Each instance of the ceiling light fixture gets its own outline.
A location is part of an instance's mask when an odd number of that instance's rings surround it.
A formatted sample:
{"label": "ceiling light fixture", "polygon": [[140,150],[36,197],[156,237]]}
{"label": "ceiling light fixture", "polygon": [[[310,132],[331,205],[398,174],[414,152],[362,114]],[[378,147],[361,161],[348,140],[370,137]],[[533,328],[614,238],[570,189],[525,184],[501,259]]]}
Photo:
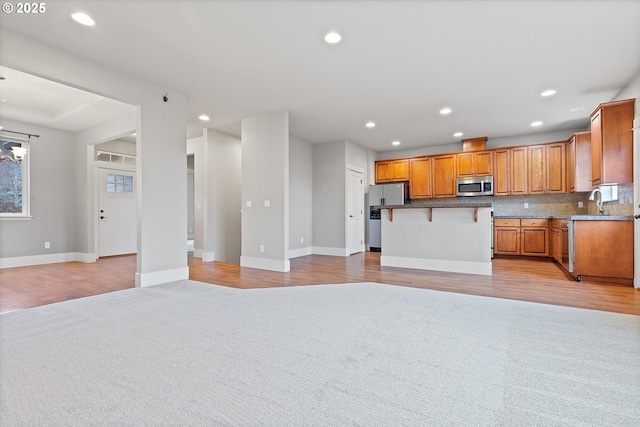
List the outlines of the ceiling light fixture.
{"label": "ceiling light fixture", "polygon": [[541,121],[535,121],[531,123],[532,128],[533,127],[537,127],[542,125],[544,123]]}
{"label": "ceiling light fixture", "polygon": [[376,124],[374,122],[370,121],[371,122],[367,122],[365,126],[368,128],[372,128],[376,126]]}
{"label": "ceiling light fixture", "polygon": [[556,90],[552,89],[550,89],[543,91],[541,94],[542,97],[546,97],[551,96],[555,94],[556,94]]}
{"label": "ceiling light fixture", "polygon": [[332,31],[327,34],[324,39],[327,43],[331,44],[335,44],[340,42],[342,38],[342,36],[338,33],[334,31]]}
{"label": "ceiling light fixture", "polygon": [[23,135],[23,137],[11,137],[3,138],[0,144],[0,161],[8,160],[16,164],[21,162],[26,154],[28,145],[31,137],[39,137],[39,135],[25,133],[7,130],[1,127],[2,132],[15,133],[13,134]]}
{"label": "ceiling light fixture", "polygon": [[459,137],[463,136],[463,133],[461,132],[457,132],[452,135],[455,137]]}
{"label": "ceiling light fixture", "polygon": [[584,110],[584,107],[575,107],[568,110],[571,112],[576,112]]}
{"label": "ceiling light fixture", "polygon": [[440,114],[445,115],[450,114],[452,111],[452,109],[447,107],[440,109]]}
{"label": "ceiling light fixture", "polygon": [[8,100],[4,98],[0,98],[0,103],[8,102],[6,101]]}
{"label": "ceiling light fixture", "polygon": [[78,12],[71,15],[74,20],[79,23],[86,26],[93,26],[95,25],[95,21],[90,17],[84,13],[80,12]]}
{"label": "ceiling light fixture", "polygon": [[198,116],[199,120],[204,121],[209,121],[210,119],[210,117],[206,115],[203,114],[203,115]]}
{"label": "ceiling light fixture", "polygon": [[400,145],[400,141],[396,140],[397,141],[393,141],[392,144],[393,145],[395,146]]}

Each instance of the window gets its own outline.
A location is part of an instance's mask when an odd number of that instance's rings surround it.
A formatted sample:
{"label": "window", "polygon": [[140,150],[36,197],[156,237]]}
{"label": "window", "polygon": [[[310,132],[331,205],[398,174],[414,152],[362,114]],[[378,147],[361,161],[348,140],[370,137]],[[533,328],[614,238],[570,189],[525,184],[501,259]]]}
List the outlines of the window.
{"label": "window", "polygon": [[107,174],[107,192],[129,193],[133,193],[133,176],[123,175]]}
{"label": "window", "polygon": [[124,154],[113,153],[100,150],[96,150],[96,160],[101,161],[112,163],[128,165],[136,166],[136,157]]}
{"label": "window", "polygon": [[[28,143],[20,140],[5,139],[4,136],[0,141],[1,146],[0,175],[0,217],[18,218],[19,217],[29,217],[29,156]],[[12,149],[14,147],[21,147],[28,150],[21,161],[17,161]]]}

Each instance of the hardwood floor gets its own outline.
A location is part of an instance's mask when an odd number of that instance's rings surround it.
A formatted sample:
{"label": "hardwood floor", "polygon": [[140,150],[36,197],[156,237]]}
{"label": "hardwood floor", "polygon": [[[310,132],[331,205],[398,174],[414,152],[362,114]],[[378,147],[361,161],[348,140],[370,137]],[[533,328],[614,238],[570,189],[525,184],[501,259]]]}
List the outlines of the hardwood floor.
{"label": "hardwood floor", "polygon": [[[534,302],[640,315],[640,292],[630,287],[584,282],[576,282],[567,277],[563,270],[550,259],[496,258],[493,262],[493,276],[483,276],[427,271],[379,266],[380,253],[362,253],[347,257],[336,257],[315,255],[291,259],[291,272],[282,273],[246,268],[231,264],[202,262],[189,256],[190,279],[237,288],[256,288],[361,282],[372,282]],[[97,263],[87,264],[74,262],[28,267],[21,267],[0,270],[0,312],[7,312],[87,296],[125,289],[133,287],[137,258],[133,255],[99,259]]]}

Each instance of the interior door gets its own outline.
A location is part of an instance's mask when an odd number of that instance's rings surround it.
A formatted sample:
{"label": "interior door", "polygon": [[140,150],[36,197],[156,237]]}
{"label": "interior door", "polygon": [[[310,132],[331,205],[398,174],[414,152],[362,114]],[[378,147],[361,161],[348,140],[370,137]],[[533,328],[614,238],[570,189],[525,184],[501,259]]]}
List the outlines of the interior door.
{"label": "interior door", "polygon": [[348,184],[348,211],[349,219],[348,223],[349,249],[350,254],[362,252],[364,247],[364,198],[363,173],[349,169]]}
{"label": "interior door", "polygon": [[137,233],[136,176],[135,172],[106,169],[99,169],[99,199],[98,216],[99,232],[98,256],[101,257],[134,253],[137,251]]}
{"label": "interior door", "polygon": [[634,214],[636,218],[634,222],[634,286],[636,289],[640,289],[640,149],[637,148],[640,147],[640,116],[635,118],[633,130],[634,136],[634,169],[635,173],[634,186],[634,196],[633,200],[634,208]]}

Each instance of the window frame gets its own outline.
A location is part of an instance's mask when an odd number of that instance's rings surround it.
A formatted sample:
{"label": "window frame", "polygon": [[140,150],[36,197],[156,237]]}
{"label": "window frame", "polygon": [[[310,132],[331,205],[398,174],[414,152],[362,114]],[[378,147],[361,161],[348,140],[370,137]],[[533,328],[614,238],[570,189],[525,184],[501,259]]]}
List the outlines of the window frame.
{"label": "window frame", "polygon": [[22,168],[22,212],[19,213],[15,212],[0,212],[0,220],[29,220],[33,218],[31,214],[30,193],[31,193],[30,166],[30,158],[31,150],[29,142],[21,139],[2,136],[0,140],[12,142],[21,144],[22,147],[26,148],[26,152],[21,162]]}

